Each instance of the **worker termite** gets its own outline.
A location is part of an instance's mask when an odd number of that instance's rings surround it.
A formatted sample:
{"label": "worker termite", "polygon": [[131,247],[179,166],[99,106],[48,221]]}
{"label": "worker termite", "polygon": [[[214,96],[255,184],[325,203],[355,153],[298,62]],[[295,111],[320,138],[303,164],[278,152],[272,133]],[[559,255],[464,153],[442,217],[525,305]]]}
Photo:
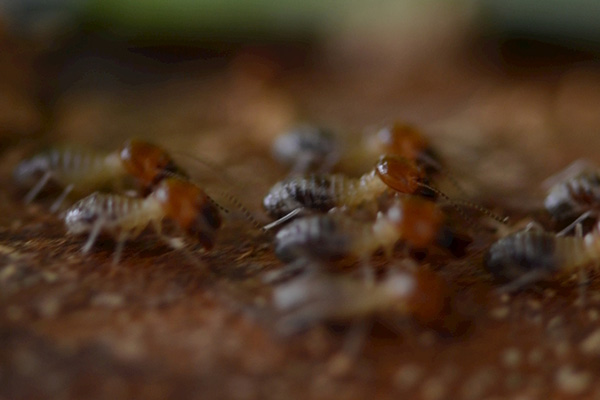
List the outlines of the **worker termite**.
{"label": "worker termite", "polygon": [[[390,189],[395,192],[407,194],[414,194],[432,198],[439,195],[449,201],[449,197],[429,184],[423,169],[403,157],[395,156],[382,156],[373,170],[356,179],[337,174],[315,174],[304,176],[291,177],[277,183],[273,186],[263,200],[263,205],[269,216],[279,219],[264,228],[269,229],[282,223],[306,211],[313,211],[326,212],[335,207],[353,209],[364,203],[372,203]],[[461,205],[473,208],[499,221],[504,220],[494,215],[489,211],[472,203],[457,201],[450,201],[453,206]]]}
{"label": "worker termite", "polygon": [[600,232],[596,230],[584,236],[558,236],[544,231],[532,230],[518,232],[500,239],[490,247],[485,257],[484,262],[486,269],[496,277],[503,280],[510,281],[509,288],[519,288],[527,284],[547,278],[558,273],[568,274],[578,271],[582,271],[585,266],[597,263],[600,259]]}
{"label": "worker termite", "polygon": [[302,277],[276,287],[273,295],[275,307],[284,314],[278,325],[280,331],[285,334],[297,333],[323,322],[350,322],[378,315],[412,317],[424,325],[443,328],[448,316],[451,314],[450,293],[444,281],[434,273],[426,270],[411,272],[390,272],[382,281],[370,283],[348,277],[319,274]]}
{"label": "worker termite", "polygon": [[341,207],[354,208],[365,202],[370,202],[377,198],[390,188],[400,193],[421,194],[432,196],[436,193],[427,185],[424,173],[418,166],[401,157],[383,156],[372,171],[357,179],[350,178],[340,174],[316,174],[304,176],[291,177],[275,184],[264,198],[263,205],[268,214],[275,218],[282,218],[297,210],[311,210],[325,212],[335,207]]}
{"label": "worker termite", "polygon": [[456,256],[463,256],[470,239],[458,234],[444,224],[445,217],[435,203],[415,197],[406,197],[399,200],[384,213],[379,213],[375,223],[359,221],[341,213],[333,213],[311,216],[295,220],[277,233],[275,241],[275,252],[279,259],[289,264],[281,270],[273,271],[264,278],[268,281],[275,281],[308,268],[318,266],[320,262],[334,261],[349,256],[357,257],[363,262],[367,276],[373,275],[367,266],[371,255],[382,248],[389,259],[397,242],[404,241],[409,249],[423,249],[435,244],[448,250]]}
{"label": "worker termite", "polygon": [[576,175],[557,183],[551,187],[545,199],[544,204],[547,211],[558,221],[566,221],[573,218],[577,219],[563,231],[567,231],[580,222],[590,216],[597,216],[600,209],[600,170],[595,170],[585,170]]}
{"label": "worker termite", "polygon": [[338,160],[340,153],[339,144],[333,133],[328,129],[313,125],[304,124],[295,127],[277,138],[273,145],[273,154],[276,159],[282,163],[292,167],[292,173],[304,173],[311,170],[328,171]]}
{"label": "worker termite", "polygon": [[171,177],[162,180],[146,198],[135,198],[113,194],[95,193],[75,203],[66,213],[65,224],[70,234],[90,234],[82,249],[84,253],[89,252],[101,231],[117,237],[117,248],[114,258],[115,263],[118,262],[124,244],[127,239],[137,237],[148,225],[152,225],[156,232],[161,235],[162,222],[166,219],[172,220],[186,235],[198,242],[203,247],[208,250],[214,246],[217,231],[222,222],[219,208],[203,190],[191,182],[178,178]]}
{"label": "worker termite", "polygon": [[323,172],[329,171],[334,164],[340,161],[343,170],[355,171],[352,165],[357,165],[371,164],[376,158],[382,154],[401,156],[420,165],[429,173],[441,170],[441,166],[428,139],[414,126],[396,121],[394,124],[384,127],[374,135],[370,134],[359,140],[344,142],[328,130],[314,125],[301,125],[279,136],[273,144],[273,155],[281,162],[293,166],[293,172],[300,173],[317,170]]}
{"label": "worker termite", "polygon": [[137,182],[145,192],[149,192],[153,186],[165,177],[175,175],[186,177],[186,173],[180,168],[175,163],[165,150],[156,145],[138,140],[128,140],[121,148],[114,152],[106,153],[62,148],[58,148],[37,155],[20,163],[16,168],[13,175],[16,182],[24,187],[32,187],[24,199],[28,204],[36,197],[49,181],[53,181],[64,188],[62,193],[52,206],[51,211],[56,211],[72,190],[84,194],[88,194],[105,186],[114,186],[116,182],[121,182],[127,178],[131,178]]}
{"label": "worker termite", "polygon": [[379,213],[375,223],[359,221],[341,213],[333,213],[311,216],[295,220],[277,233],[275,253],[282,260],[288,262],[301,257],[313,259],[328,260],[353,255],[364,258],[368,257],[378,249],[383,249],[390,256],[396,243],[401,240],[413,248],[424,248],[437,242],[446,247],[455,247],[459,242],[451,243],[459,239],[444,224],[444,215],[437,205],[430,201],[414,197],[405,197],[400,199],[384,213]]}

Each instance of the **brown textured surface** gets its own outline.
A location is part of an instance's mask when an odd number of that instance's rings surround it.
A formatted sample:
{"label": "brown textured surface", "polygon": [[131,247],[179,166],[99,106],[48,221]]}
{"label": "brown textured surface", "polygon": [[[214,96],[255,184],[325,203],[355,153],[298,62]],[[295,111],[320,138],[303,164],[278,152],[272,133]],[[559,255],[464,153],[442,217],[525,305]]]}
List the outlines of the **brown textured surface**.
{"label": "brown textured surface", "polygon": [[[276,315],[270,304],[271,288],[260,281],[264,272],[281,266],[272,253],[268,236],[261,235],[240,217],[227,220],[215,249],[192,263],[186,255],[160,244],[150,231],[127,244],[120,265],[110,265],[115,242],[102,239],[87,256],[79,251],[86,238],[67,237],[61,219],[47,212],[52,195],[26,207],[10,178],[10,169],[34,146],[26,142],[3,149],[0,207],[0,398],[35,398],[238,398],[409,398],[438,399],[599,397],[600,301],[594,275],[585,306],[579,305],[575,279],[542,284],[513,296],[500,297],[492,292],[494,284],[481,266],[481,251],[493,240],[490,234],[477,234],[469,257],[453,261],[435,254],[426,261],[455,288],[455,296],[471,325],[468,331],[447,338],[409,321],[398,332],[378,325],[373,328],[355,365],[346,370],[339,355],[345,335],[321,326],[295,337],[279,337],[275,331]],[[125,137],[140,136],[199,157],[210,156],[238,186],[231,187],[205,167],[181,155],[181,159],[211,191],[227,187],[259,216],[261,196],[286,172],[270,158],[269,147],[275,135],[300,115],[327,122],[350,133],[400,117],[418,124],[427,132],[452,171],[477,199],[518,219],[540,206],[542,180],[578,157],[597,158],[600,96],[600,69],[596,64],[538,66],[508,72],[463,48],[462,36],[441,25],[423,42],[381,43],[380,47],[354,41],[335,43],[311,56],[313,66],[292,70],[258,63],[249,51],[233,59],[226,67],[206,70],[205,64],[189,62],[172,68],[178,73],[145,86],[119,85],[103,90],[73,87],[58,97],[44,142],[83,142],[114,149]]]}

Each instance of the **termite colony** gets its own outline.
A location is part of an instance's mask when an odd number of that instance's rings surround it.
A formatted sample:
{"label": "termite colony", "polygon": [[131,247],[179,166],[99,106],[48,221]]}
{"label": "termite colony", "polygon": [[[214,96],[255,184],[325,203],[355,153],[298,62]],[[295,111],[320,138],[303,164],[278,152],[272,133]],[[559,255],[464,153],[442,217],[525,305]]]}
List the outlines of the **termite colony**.
{"label": "termite colony", "polygon": [[[221,208],[206,194],[202,188],[190,180],[187,173],[177,165],[167,152],[159,146],[141,140],[129,140],[115,152],[103,153],[79,149],[57,148],[41,153],[21,162],[14,171],[14,179],[19,185],[29,189],[25,199],[28,203],[34,200],[49,183],[62,188],[62,192],[51,208],[52,213],[58,211],[69,194],[76,193],[83,197],[64,212],[64,220],[68,233],[76,235],[88,234],[88,239],[82,249],[85,254],[90,250],[100,233],[110,234],[118,241],[113,262],[118,263],[126,239],[137,237],[149,224],[153,227],[157,235],[169,244],[174,242],[162,234],[163,222],[169,220],[182,235],[206,249],[211,249],[214,245],[217,230],[222,225]],[[133,194],[122,194],[119,189],[133,186]],[[117,192],[102,192],[106,187]]]}
{"label": "termite colony", "polygon": [[[505,220],[487,209],[463,198],[464,194],[424,134],[413,126],[397,123],[382,129],[354,147],[344,144],[329,130],[305,124],[280,136],[273,145],[274,157],[289,167],[289,175],[272,186],[263,199],[264,211],[275,220],[263,226],[263,234],[273,239],[274,254],[284,264],[281,268],[265,273],[261,281],[273,290],[273,307],[280,315],[278,327],[287,332],[297,332],[317,324],[383,316],[404,321],[415,321],[441,331],[456,332],[462,318],[454,307],[451,284],[441,277],[428,260],[430,253],[449,262],[469,254],[472,237],[479,230],[491,232]],[[164,222],[205,250],[212,249],[223,220],[223,209],[160,147],[147,142],[130,140],[115,152],[105,154],[71,149],[55,149],[23,161],[14,171],[14,181],[28,190],[24,200],[30,204],[49,184],[63,189],[50,209],[55,212],[62,208],[68,195],[77,194],[81,197],[63,213],[68,233],[88,236],[81,250],[87,254],[102,232],[116,239],[114,262],[119,262],[125,241],[136,237],[149,225],[159,237],[172,244],[172,240],[162,233]],[[600,203],[600,170],[586,166],[555,181],[544,203],[548,212],[563,229],[557,233],[530,228],[501,237],[486,250],[483,265],[503,289],[519,289],[562,272],[584,271],[586,267],[600,259],[600,224],[597,220]],[[448,182],[459,195],[439,189]],[[346,169],[348,159],[358,160],[352,169]]]}

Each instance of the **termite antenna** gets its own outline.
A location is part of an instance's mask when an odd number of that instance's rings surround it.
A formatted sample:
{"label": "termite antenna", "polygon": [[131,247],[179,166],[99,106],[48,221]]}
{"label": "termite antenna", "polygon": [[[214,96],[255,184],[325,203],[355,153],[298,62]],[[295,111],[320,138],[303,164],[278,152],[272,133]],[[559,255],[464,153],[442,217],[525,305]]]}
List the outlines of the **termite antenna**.
{"label": "termite antenna", "polygon": [[440,190],[428,184],[422,183],[424,182],[419,182],[418,185],[424,188],[430,190],[444,199],[449,202],[452,206],[458,213],[469,225],[473,224],[473,221],[450,197]]}
{"label": "termite antenna", "polygon": [[[207,167],[218,174],[216,175],[225,183],[231,186],[237,186],[234,179],[229,176],[223,168],[216,163],[202,158],[191,155],[185,152],[177,151],[173,151],[173,153],[187,157]],[[229,192],[224,190],[220,190],[217,192],[221,195],[242,213],[247,220],[252,224],[255,229],[263,231],[262,223],[261,225],[256,218],[242,202],[238,200],[236,196]],[[218,208],[225,210],[223,207],[211,199]]]}
{"label": "termite antenna", "polygon": [[[252,224],[255,229],[259,230],[263,230],[262,224],[258,222],[258,221],[246,206],[245,206],[233,194],[223,189],[217,190],[211,190],[211,192],[217,193],[224,198],[242,213],[245,218]],[[214,199],[207,195],[210,202],[214,205],[220,210],[229,215],[230,210],[222,205]],[[174,177],[182,179],[177,173],[171,172],[164,172],[165,177]],[[183,179],[189,180],[190,179],[184,178]]]}
{"label": "termite antenna", "polygon": [[474,203],[468,201],[451,199],[451,198],[440,190],[428,184],[422,183],[418,184],[423,187],[432,191],[446,200],[451,203],[454,208],[459,212],[459,214],[469,222],[472,222],[470,218],[460,209],[460,206],[469,208],[474,209],[487,216],[503,224],[507,223],[509,219],[507,216],[502,217],[494,213],[490,210],[484,207]]}
{"label": "termite antenna", "polygon": [[[258,230],[263,231],[263,226],[256,218],[250,210],[235,196],[229,192],[223,189],[215,191],[222,196],[236,208],[240,211],[245,218],[252,224],[254,228]],[[211,199],[213,202],[215,201]]]}
{"label": "termite antenna", "polygon": [[221,211],[225,213],[225,214],[229,214],[230,212],[230,210],[223,206],[211,197],[207,195],[208,200],[217,208]]}
{"label": "termite antenna", "polygon": [[468,201],[462,200],[453,200],[455,204],[465,207],[472,208],[502,224],[506,225],[509,220],[509,216],[504,216],[498,215],[487,208],[477,204]]}
{"label": "termite antenna", "polygon": [[216,173],[219,178],[225,183],[232,186],[236,186],[235,180],[227,172],[223,170],[223,167],[219,165],[215,162],[207,160],[208,159],[198,157],[182,151],[172,151],[172,153],[178,155],[186,157],[198,163],[203,165],[212,171]]}

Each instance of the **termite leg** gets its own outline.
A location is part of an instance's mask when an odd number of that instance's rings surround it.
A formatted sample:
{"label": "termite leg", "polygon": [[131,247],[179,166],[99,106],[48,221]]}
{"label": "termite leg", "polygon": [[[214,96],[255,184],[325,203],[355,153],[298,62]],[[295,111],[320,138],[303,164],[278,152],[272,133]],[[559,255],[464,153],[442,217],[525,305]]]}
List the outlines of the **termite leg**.
{"label": "termite leg", "polygon": [[547,271],[533,270],[528,272],[520,277],[504,285],[497,289],[497,294],[511,293],[515,292],[526,286],[530,284],[541,280],[548,276]]}
{"label": "termite leg", "polygon": [[558,236],[564,236],[572,230],[575,229],[577,235],[577,228],[581,229],[581,224],[584,220],[596,212],[590,210],[582,214],[575,220],[570,224],[562,230],[555,235]]}
{"label": "termite leg", "polygon": [[292,211],[284,216],[266,225],[262,228],[265,231],[270,230],[278,226],[287,222],[292,219],[297,217],[305,213],[306,213],[307,210],[303,208],[297,208]]}
{"label": "termite leg", "polygon": [[286,265],[280,269],[274,271],[270,271],[263,276],[263,282],[269,284],[275,284],[283,282],[301,274],[307,270],[310,263],[306,258],[301,257],[290,263]]}
{"label": "termite leg", "polygon": [[118,238],[114,256],[113,257],[113,265],[118,265],[118,264],[120,260],[124,245],[127,239],[127,234],[123,233],[121,233]]}
{"label": "termite leg", "polygon": [[529,232],[529,231],[542,232],[544,231],[544,228],[536,221],[531,221],[525,226],[524,231]]}
{"label": "termite leg", "polygon": [[52,205],[49,212],[53,213],[57,212],[64,201],[71,191],[73,190],[74,186],[73,184],[69,184],[63,191],[61,194]]}
{"label": "termite leg", "polygon": [[98,236],[101,230],[104,223],[104,220],[100,219],[95,222],[95,223],[91,231],[87,241],[85,244],[82,249],[82,253],[86,253],[90,250]]}
{"label": "termite leg", "polygon": [[25,203],[27,204],[34,200],[47,183],[52,176],[52,172],[46,172],[37,184],[29,191],[25,197]]}
{"label": "termite leg", "polygon": [[[578,272],[579,284],[578,283],[579,289],[579,299],[578,303],[581,308],[585,308],[586,302],[586,289],[588,284],[587,273],[585,268],[580,268]],[[575,226],[575,237],[582,239],[583,237],[583,228],[581,222],[578,222]]]}

